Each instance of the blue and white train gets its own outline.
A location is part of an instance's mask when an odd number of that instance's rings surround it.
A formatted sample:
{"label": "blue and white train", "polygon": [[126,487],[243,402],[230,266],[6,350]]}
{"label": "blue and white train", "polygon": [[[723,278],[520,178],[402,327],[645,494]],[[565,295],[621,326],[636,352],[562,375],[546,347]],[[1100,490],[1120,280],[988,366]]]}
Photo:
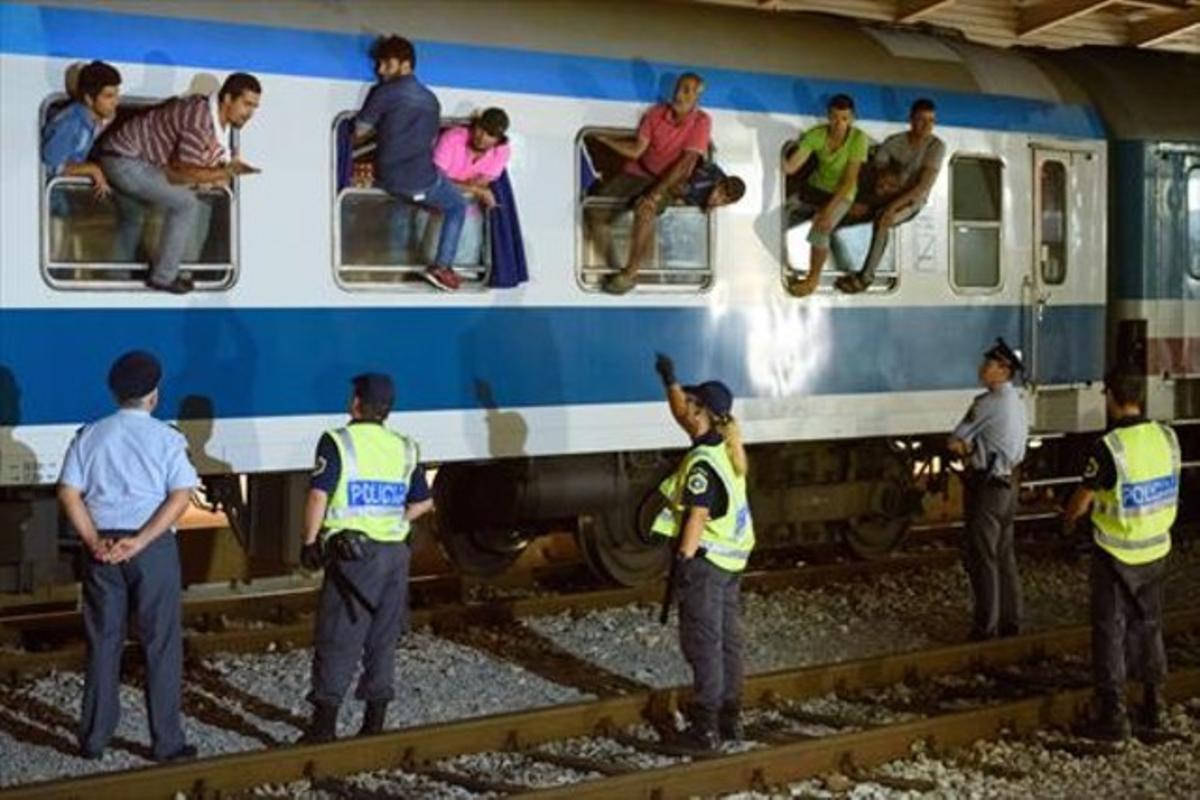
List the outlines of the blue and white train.
{"label": "blue and white train", "polygon": [[[917,444],[952,427],[975,393],[978,355],[998,335],[1021,347],[1028,367],[1027,401],[1037,430],[1049,438],[1103,427],[1102,374],[1120,356],[1150,373],[1151,410],[1162,420],[1199,417],[1200,114],[1186,87],[1200,85],[1197,60],[1175,54],[1001,51],[956,39],[817,16],[786,16],[682,3],[366,2],[65,1],[0,3],[0,458],[3,588],[26,588],[52,580],[57,521],[49,491],[75,428],[111,408],[103,377],[115,354],[150,347],[167,365],[161,409],[190,435],[194,457],[236,517],[250,555],[294,565],[296,510],[318,434],[343,420],[350,375],[371,368],[392,373],[400,393],[392,424],[417,438],[437,473],[441,542],[460,565],[475,572],[503,569],[538,532],[571,524],[595,568],[623,583],[644,580],[662,567],[662,551],[645,544],[638,518],[680,435],[668,415],[652,365],[655,350],[671,353],[683,379],[720,378],[730,384],[752,455],[755,520],[764,540],[780,545],[842,535],[866,554],[894,546],[919,502],[912,480]],[[264,84],[261,111],[240,134],[238,149],[263,172],[209,199],[209,230],[191,253],[203,290],[181,297],[146,291],[137,280],[144,265],[116,265],[93,244],[112,227],[112,214],[70,203],[83,220],[54,218],[52,194],[86,195],[87,187],[46,180],[38,161],[40,123],[62,97],[67,67],[95,57],[115,64],[133,105],[213,86],[231,71],[250,71]],[[405,34],[418,45],[417,74],[438,93],[447,119],[499,104],[513,118],[510,176],[519,209],[531,280],[515,289],[486,288],[486,257],[457,294],[438,294],[372,253],[370,214],[384,199],[340,184],[337,121],[359,106],[373,78],[367,51],[374,34]],[[802,231],[784,232],[781,151],[803,129],[821,120],[826,98],[837,91],[855,96],[861,126],[875,141],[903,128],[912,99],[933,97],[949,157],[924,211],[896,232],[878,290],[848,297],[828,287],[803,300],[786,293],[788,264],[806,264]],[[665,214],[648,284],[619,299],[595,291],[604,266],[585,239],[580,182],[582,134],[593,129],[632,130],[643,110],[686,68],[704,75],[716,160],[748,183],[745,199],[710,216],[676,208]],[[850,229],[844,241],[853,256],[863,237]]]}

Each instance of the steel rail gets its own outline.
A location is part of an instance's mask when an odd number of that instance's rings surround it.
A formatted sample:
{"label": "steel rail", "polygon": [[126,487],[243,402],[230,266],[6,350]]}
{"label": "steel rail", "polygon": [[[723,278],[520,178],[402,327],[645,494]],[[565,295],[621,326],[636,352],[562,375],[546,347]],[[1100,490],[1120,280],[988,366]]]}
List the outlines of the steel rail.
{"label": "steel rail", "polygon": [[[657,603],[663,596],[662,580],[640,586],[466,603],[456,603],[413,610],[411,617],[412,627],[429,627],[436,632],[477,625],[487,625],[570,611],[587,611],[636,603]],[[790,588],[808,588],[901,573],[916,569],[947,567],[959,562],[961,555],[957,550],[945,549],[875,560],[746,572],[743,579],[744,589],[767,592]],[[185,650],[189,657],[201,657],[220,652],[252,652],[310,646],[313,638],[311,619],[259,627],[210,632],[188,631],[185,636]],[[78,669],[83,666],[86,650],[80,639],[47,651],[0,651],[0,679],[11,679],[52,669]],[[201,610],[194,606],[191,615],[229,613],[249,602],[257,620],[276,613],[248,598],[224,598]],[[292,610],[311,610],[316,594],[308,591],[301,602],[297,596],[274,598],[269,602],[284,603]],[[73,615],[82,637],[82,621],[78,612],[56,612],[46,616],[59,625],[66,613]],[[135,642],[126,643],[126,657],[139,658]],[[31,615],[21,618],[20,624],[26,631],[37,624]],[[0,632],[6,623],[0,619]]]}
{"label": "steel rail", "polygon": [[[296,745],[220,756],[181,763],[30,784],[0,791],[0,799],[67,798],[106,800],[184,796],[212,797],[264,785],[342,776],[385,769],[415,769],[441,759],[471,753],[523,749],[547,742],[582,736],[664,717],[670,710],[683,707],[690,696],[690,688],[678,687],[594,701],[393,731],[367,738],[353,738],[320,745]],[[927,678],[969,670],[984,665],[1001,666],[1037,657],[1085,651],[1090,640],[1090,626],[1073,626],[1021,636],[750,676],[745,682],[744,695],[748,707],[839,691],[880,688],[908,679]],[[790,758],[826,764],[837,755],[852,754],[858,764],[903,754],[886,743],[901,730],[914,739],[934,733],[944,740],[931,721],[921,721],[866,732],[861,751],[845,736],[812,743],[812,751],[788,745]],[[751,753],[705,760],[739,776],[740,788],[792,779],[790,768],[774,760],[756,761]],[[1043,708],[1057,708],[1057,699],[1046,698],[1011,704],[1002,721],[1014,713],[1027,724],[1043,719]],[[1173,634],[1200,629],[1200,608],[1173,611],[1164,616],[1164,631]],[[645,784],[672,795],[677,789],[666,787],[663,774],[654,773]],[[617,778],[597,781],[616,793],[589,796],[627,796]],[[1172,687],[1192,687],[1190,673],[1176,673]],[[587,783],[570,786],[571,796],[592,790]],[[975,738],[999,726],[995,723],[972,732]],[[718,789],[717,781],[700,790],[707,794]],[[1070,694],[1072,709],[1083,694]],[[983,726],[982,718],[962,717]],[[657,796],[651,787],[644,796]]]}
{"label": "steel rail", "polygon": [[[1052,725],[1068,724],[1079,717],[1092,695],[1092,688],[1054,692],[1025,699],[882,726],[855,733],[838,734],[798,743],[751,750],[736,754],[695,760],[682,764],[522,793],[514,796],[533,799],[606,800],[613,797],[664,800],[752,789],[767,790],[828,772],[867,768],[908,756],[913,743],[933,739],[939,748],[961,747],[981,739],[999,738],[1005,731],[1022,734]],[[1166,693],[1172,698],[1190,697],[1200,693],[1200,668],[1191,668],[1170,675]]]}

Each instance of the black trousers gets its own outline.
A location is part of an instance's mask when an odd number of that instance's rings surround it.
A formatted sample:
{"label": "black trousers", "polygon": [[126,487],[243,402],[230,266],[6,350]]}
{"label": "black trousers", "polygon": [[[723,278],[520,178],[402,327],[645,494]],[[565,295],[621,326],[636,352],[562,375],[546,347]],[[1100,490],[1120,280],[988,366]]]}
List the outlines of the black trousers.
{"label": "black trousers", "polygon": [[966,523],[964,562],[974,598],[971,636],[978,639],[1019,633],[1022,614],[1022,595],[1014,548],[1013,525],[1017,501],[1017,480],[1015,476],[1007,482],[974,474],[964,480]]}
{"label": "black trousers", "polygon": [[682,651],[693,671],[694,681],[694,719],[698,724],[714,727],[721,708],[732,709],[740,707],[743,677],[742,634],[739,609],[740,597],[740,574],[726,571],[701,556],[681,563],[676,576],[679,601],[679,632]]}
{"label": "black trousers", "polygon": [[[86,551],[82,586],[84,623],[87,640],[87,664],[79,734],[81,748],[98,754],[110,743],[120,718],[120,664],[128,620],[131,611],[146,665],[145,695],[153,752],[157,759],[172,755],[186,744],[181,719],[181,690],[183,659],[181,620],[181,573],[176,535],[164,533],[129,561],[117,565],[95,562]],[[106,538],[120,538],[133,535],[136,531],[99,531]]]}
{"label": "black trousers", "polygon": [[1126,565],[1098,546],[1093,548],[1091,568],[1091,613],[1093,670],[1097,689],[1102,692],[1122,693],[1128,674],[1145,683],[1160,684],[1165,680],[1167,664],[1162,632],[1162,591],[1166,570],[1166,558],[1140,565]]}
{"label": "black trousers", "polygon": [[363,670],[355,694],[358,699],[366,701],[390,701],[394,696],[394,667],[397,642],[408,623],[408,583],[410,552],[409,544],[369,541],[364,544],[366,558],[338,562],[337,569],[372,608],[365,608],[355,594],[339,588],[327,566],[320,595],[315,628],[312,685],[308,698],[314,704],[338,705],[341,701],[361,660]]}

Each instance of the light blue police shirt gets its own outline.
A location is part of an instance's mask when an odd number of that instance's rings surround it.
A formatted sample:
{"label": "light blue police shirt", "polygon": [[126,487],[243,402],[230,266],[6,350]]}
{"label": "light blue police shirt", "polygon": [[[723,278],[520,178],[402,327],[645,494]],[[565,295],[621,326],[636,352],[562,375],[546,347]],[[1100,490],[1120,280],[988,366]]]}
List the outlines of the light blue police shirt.
{"label": "light blue police shirt", "polygon": [[1028,423],[1025,407],[1018,391],[1007,381],[996,389],[985,392],[976,397],[966,415],[951,435],[972,445],[973,450],[968,459],[968,465],[971,469],[986,471],[993,476],[1008,477],[1025,457]]}
{"label": "light blue police shirt", "polygon": [[200,480],[187,455],[185,438],[178,430],[152,417],[149,412],[138,409],[123,409],[82,428],[75,436],[66,454],[59,483],[79,489],[97,529],[137,529],[147,522],[172,490],[195,488]]}

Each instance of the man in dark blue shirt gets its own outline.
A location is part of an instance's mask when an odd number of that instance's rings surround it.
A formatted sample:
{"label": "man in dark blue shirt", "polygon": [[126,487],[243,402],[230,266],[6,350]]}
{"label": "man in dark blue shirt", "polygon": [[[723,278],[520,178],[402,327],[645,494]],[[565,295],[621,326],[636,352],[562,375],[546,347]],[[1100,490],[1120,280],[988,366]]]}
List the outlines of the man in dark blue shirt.
{"label": "man in dark blue shirt", "polygon": [[437,288],[447,291],[458,289],[462,281],[452,269],[468,203],[459,190],[433,163],[433,149],[440,126],[440,105],[435,95],[417,79],[414,73],[416,57],[413,45],[406,39],[395,35],[376,40],[371,53],[380,82],[371,89],[356,119],[355,141],[362,142],[373,137],[376,143],[376,180],[387,192],[407,203],[429,206],[441,212],[442,224],[434,262],[425,270],[424,277]]}

